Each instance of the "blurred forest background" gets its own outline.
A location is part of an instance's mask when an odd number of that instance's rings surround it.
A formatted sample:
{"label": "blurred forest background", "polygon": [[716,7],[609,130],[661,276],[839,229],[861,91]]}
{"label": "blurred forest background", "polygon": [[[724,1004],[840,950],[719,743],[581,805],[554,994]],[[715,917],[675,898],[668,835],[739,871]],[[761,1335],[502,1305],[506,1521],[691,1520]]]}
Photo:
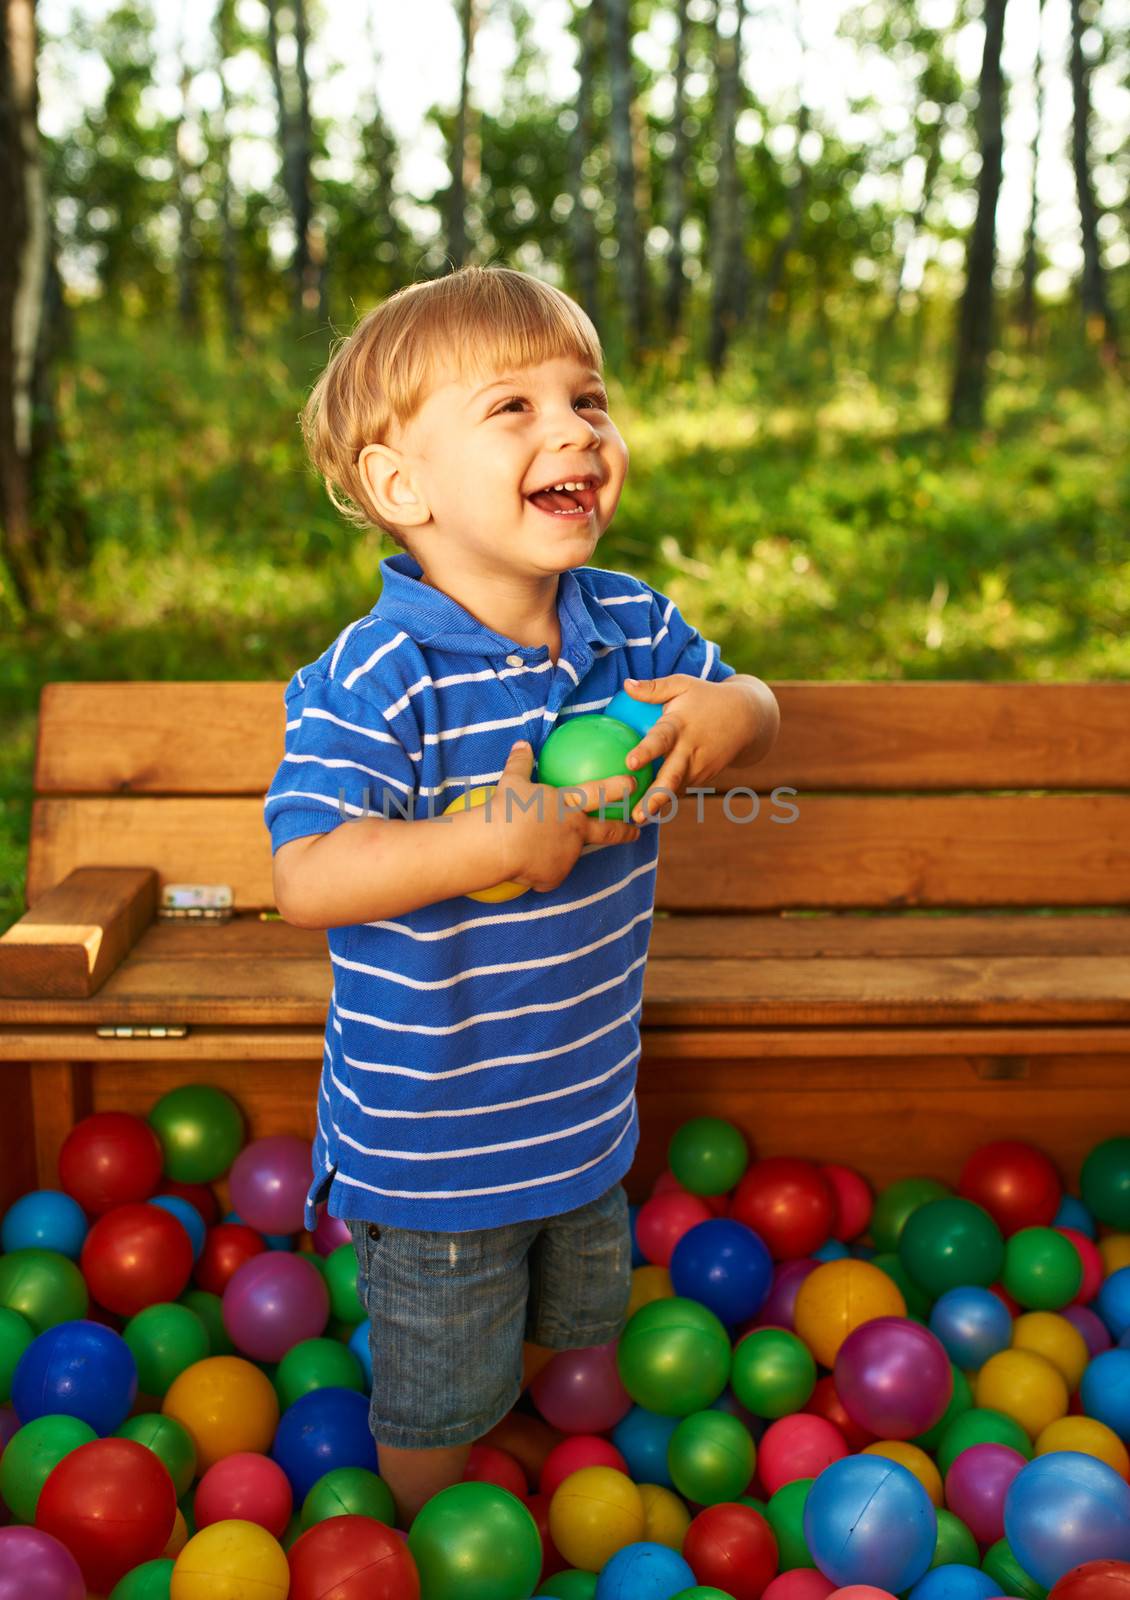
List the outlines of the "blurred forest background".
{"label": "blurred forest background", "polygon": [[591,312],[606,346],[613,414],[633,454],[626,493],[595,558],[666,589],[739,669],[775,678],[1112,678],[1130,671],[1126,328],[1130,320],[1130,0],[234,0],[6,1],[0,51],[0,377],[0,682],[6,738],[0,760],[0,926],[19,914],[38,689],[53,678],[286,678],[377,599],[378,561],[394,546],[342,524],[303,458],[296,415],[334,336],[395,287],[469,261],[512,264],[558,282]]}

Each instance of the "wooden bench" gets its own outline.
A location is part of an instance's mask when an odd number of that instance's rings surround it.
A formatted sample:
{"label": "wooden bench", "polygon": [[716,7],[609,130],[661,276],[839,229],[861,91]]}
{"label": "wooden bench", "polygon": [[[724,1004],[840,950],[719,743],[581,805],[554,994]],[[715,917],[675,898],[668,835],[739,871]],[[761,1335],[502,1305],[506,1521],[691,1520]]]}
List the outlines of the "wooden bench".
{"label": "wooden bench", "polygon": [[[760,1154],[797,1153],[855,1163],[878,1184],[921,1170],[952,1179],[976,1142],[1003,1135],[1034,1139],[1056,1156],[1072,1181],[1090,1144],[1130,1125],[1130,684],[804,683],[776,683],[783,728],[772,758],[755,770],[718,775],[700,826],[689,800],[665,827],[643,1016],[639,1093],[643,1138],[628,1188],[639,1199],[662,1166],[669,1132],[690,1115],[709,1113],[735,1118]],[[0,1141],[0,1204],[27,1187],[54,1183],[58,1146],[75,1119],[93,1109],[145,1110],[171,1085],[204,1079],[235,1094],[256,1133],[311,1129],[330,977],[324,936],[272,919],[270,854],[261,801],[282,752],[282,683],[49,684],[41,701],[25,916],[0,939],[0,1049],[6,1091]],[[230,885],[234,913],[225,921],[163,920],[158,907],[166,884]],[[761,797],[760,816],[742,826],[725,821],[721,791],[753,780]],[[750,798],[735,798],[732,815],[747,816]],[[779,785],[798,791],[772,803]]]}

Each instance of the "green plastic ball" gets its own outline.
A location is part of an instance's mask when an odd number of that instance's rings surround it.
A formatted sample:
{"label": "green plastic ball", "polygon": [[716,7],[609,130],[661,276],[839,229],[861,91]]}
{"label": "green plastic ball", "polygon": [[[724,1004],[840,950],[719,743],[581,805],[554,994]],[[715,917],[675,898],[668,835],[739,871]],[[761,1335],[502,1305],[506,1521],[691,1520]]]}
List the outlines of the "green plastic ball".
{"label": "green plastic ball", "polygon": [[126,1323],[121,1335],[133,1354],[137,1368],[139,1389],[142,1393],[158,1398],[163,1397],[175,1378],[188,1367],[208,1357],[211,1352],[209,1334],[201,1318],[189,1306],[165,1301],[147,1306]]}
{"label": "green plastic ball", "polygon": [[817,1376],[815,1361],[807,1346],[796,1334],[777,1327],[767,1327],[751,1331],[734,1346],[730,1384],[736,1397],[744,1407],[758,1417],[776,1419],[803,1409],[813,1393]]}
{"label": "green plastic ball", "polygon": [[194,1494],[187,1491],[179,1498],[178,1506],[184,1518],[189,1537],[193,1536],[197,1530],[194,1509]]}
{"label": "green plastic ball", "polygon": [[287,1552],[304,1531],[300,1515],[294,1514],[291,1518],[279,1542]]}
{"label": "green plastic ball", "polygon": [[199,1318],[207,1333],[209,1344],[209,1355],[214,1356],[235,1354],[235,1346],[227,1332],[222,1315],[222,1303],[220,1297],[214,1293],[193,1287],[188,1289],[179,1297],[176,1303],[189,1309]]}
{"label": "green plastic ball", "polygon": [[973,1408],[972,1389],[966,1374],[951,1362],[951,1371],[953,1379],[953,1388],[950,1401],[941,1419],[929,1430],[910,1441],[931,1454],[935,1453],[939,1443],[952,1422]]}
{"label": "green plastic ball", "polygon": [[130,1439],[148,1449],[162,1461],[172,1479],[178,1499],[185,1496],[192,1483],[196,1470],[196,1451],[193,1439],[185,1426],[175,1419],[156,1412],[150,1412],[128,1417],[115,1432],[116,1437]]}
{"label": "green plastic ball", "polygon": [[1130,1137],[1117,1137],[1101,1143],[1092,1150],[1084,1161],[1081,1173],[1081,1195],[1086,1206],[1104,1225],[1120,1231],[1130,1230]]}
{"label": "green plastic ball", "polygon": [[685,1498],[703,1506],[733,1500],[747,1488],[752,1477],[755,1463],[755,1447],[750,1433],[739,1419],[728,1412],[706,1409],[684,1417],[674,1431],[668,1443],[667,1458],[668,1470],[675,1487]]}
{"label": "green plastic ball", "polygon": [[908,1316],[919,1319],[927,1319],[934,1300],[909,1274],[897,1253],[883,1252],[873,1257],[871,1263],[885,1273],[896,1285],[902,1293],[906,1303]]}
{"label": "green plastic ball", "polygon": [[598,1578],[597,1574],[575,1569],[567,1569],[544,1580],[537,1587],[541,1596],[550,1597],[554,1600],[595,1600]]}
{"label": "green plastic ball", "polygon": [[980,1561],[980,1550],[976,1540],[967,1526],[948,1509],[937,1507],[937,1538],[931,1567],[953,1564],[977,1567]]}
{"label": "green plastic ball", "polygon": [[206,1084],[189,1084],[173,1089],[159,1099],[149,1113],[148,1121],[157,1134],[163,1149],[165,1174],[175,1182],[210,1183],[227,1172],[243,1144],[245,1131],[243,1115],[233,1099],[222,1090]]}
{"label": "green plastic ball", "polygon": [[672,1600],[733,1600],[731,1595],[712,1586],[702,1585],[696,1585],[680,1591],[674,1596]]}
{"label": "green plastic ball", "polygon": [[972,1408],[956,1418],[944,1434],[938,1446],[936,1459],[938,1468],[944,1478],[958,1455],[972,1446],[987,1443],[1002,1444],[1014,1449],[1028,1460],[1032,1460],[1033,1446],[1026,1432],[1019,1423],[999,1412],[988,1408]]}
{"label": "green plastic ball", "polygon": [[10,1399],[12,1378],[20,1357],[36,1336],[34,1331],[27,1319],[17,1311],[0,1306],[0,1403],[6,1403]]}
{"label": "green plastic ball", "polygon": [[668,1145],[668,1164],[677,1181],[690,1192],[704,1196],[715,1196],[726,1193],[738,1183],[746,1170],[749,1160],[749,1149],[744,1135],[733,1123],[713,1117],[700,1117],[682,1124],[673,1135]]}
{"label": "green plastic ball", "polygon": [[324,1272],[331,1305],[331,1316],[335,1320],[348,1324],[351,1329],[364,1320],[366,1313],[358,1292],[358,1261],[352,1243],[345,1243],[333,1251],[324,1261]]}
{"label": "green plastic ball", "polygon": [[412,1522],[407,1542],[419,1572],[422,1592],[431,1600],[523,1600],[535,1593],[543,1559],[541,1537],[531,1512],[516,1496],[495,1484],[467,1480],[440,1491],[424,1504]]}
{"label": "green plastic ball", "polygon": [[[538,757],[535,781],[561,788],[615,777],[626,774],[636,779],[636,786],[623,800],[606,803],[603,815],[614,820],[630,821],[632,807],[645,792],[653,777],[653,763],[634,770],[626,765],[626,757],[640,741],[640,734],[618,719],[604,715],[576,715],[558,724],[546,739]],[[593,818],[600,815],[599,806],[586,813]]]}
{"label": "green plastic ball", "polygon": [[76,1263],[60,1253],[38,1248],[26,1248],[0,1257],[0,1306],[18,1312],[30,1325],[36,1335],[59,1323],[85,1318],[89,1307],[89,1297],[85,1281]]}
{"label": "green plastic ball", "polygon": [[1004,1241],[999,1227],[984,1208],[966,1199],[952,1196],[929,1201],[914,1211],[903,1228],[898,1247],[899,1259],[915,1281],[935,1298],[955,1287],[971,1285],[988,1286],[999,1279],[1004,1260]]}
{"label": "green plastic ball", "polygon": [[109,1600],[169,1600],[172,1573],[175,1562],[172,1558],[162,1557],[147,1562],[134,1568],[126,1574],[111,1591]]}
{"label": "green plastic ball", "polygon": [[927,1177],[912,1177],[894,1182],[879,1193],[876,1199],[870,1223],[870,1236],[877,1252],[888,1253],[896,1251],[903,1228],[910,1215],[919,1208],[930,1201],[943,1198],[953,1192],[947,1186]]}
{"label": "green plastic ball", "polygon": [[301,1506],[301,1527],[303,1531],[329,1518],[345,1515],[360,1515],[370,1517],[391,1527],[395,1526],[395,1503],[391,1491],[385,1481],[374,1472],[359,1467],[339,1467],[326,1472],[311,1488]]}
{"label": "green plastic ball", "polygon": [[1046,1600],[1048,1591],[1027,1574],[1016,1559],[1007,1541],[1002,1539],[989,1548],[981,1565],[982,1570],[996,1581],[1008,1596],[1017,1597],[1021,1600]]}
{"label": "green plastic ball", "polygon": [[40,1493],[47,1478],[58,1462],[80,1445],[93,1441],[97,1436],[89,1425],[77,1418],[62,1414],[51,1414],[33,1420],[16,1431],[8,1442],[0,1459],[0,1496],[8,1507],[14,1520],[29,1524],[33,1522]]}
{"label": "green plastic ball", "polygon": [[1069,1239],[1052,1227],[1032,1226],[1015,1232],[1006,1243],[1002,1280],[1004,1288],[1025,1309],[1057,1311],[1070,1304],[1078,1293],[1082,1282],[1083,1266],[1079,1253]]}
{"label": "green plastic ball", "polygon": [[814,1478],[801,1478],[784,1485],[771,1496],[765,1513],[776,1538],[779,1552],[779,1570],[812,1569],[816,1564],[812,1557],[804,1535],[803,1524],[804,1510]]}
{"label": "green plastic ball", "polygon": [[711,1406],[725,1388],[731,1369],[731,1345],[724,1326],[714,1313],[697,1301],[682,1297],[666,1297],[643,1306],[630,1318],[617,1346],[617,1366],[622,1383],[634,1402],[659,1415],[684,1417]]}
{"label": "green plastic ball", "polygon": [[351,1350],[337,1339],[322,1337],[305,1340],[291,1347],[279,1361],[274,1380],[281,1410],[285,1410],[305,1394],[326,1387],[344,1388],[363,1393],[365,1386],[361,1364]]}

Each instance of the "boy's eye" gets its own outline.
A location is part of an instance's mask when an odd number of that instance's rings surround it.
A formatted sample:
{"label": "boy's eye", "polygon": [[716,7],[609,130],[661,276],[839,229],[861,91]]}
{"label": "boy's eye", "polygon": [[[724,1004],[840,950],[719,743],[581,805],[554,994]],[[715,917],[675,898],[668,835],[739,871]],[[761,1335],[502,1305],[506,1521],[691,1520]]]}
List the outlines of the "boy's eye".
{"label": "boy's eye", "polygon": [[[589,393],[578,397],[577,404],[584,400],[592,407],[599,410],[607,410],[607,397],[602,394],[593,394]],[[500,414],[510,411],[513,407],[522,406],[526,403],[524,398],[515,396],[503,403],[495,414]]]}

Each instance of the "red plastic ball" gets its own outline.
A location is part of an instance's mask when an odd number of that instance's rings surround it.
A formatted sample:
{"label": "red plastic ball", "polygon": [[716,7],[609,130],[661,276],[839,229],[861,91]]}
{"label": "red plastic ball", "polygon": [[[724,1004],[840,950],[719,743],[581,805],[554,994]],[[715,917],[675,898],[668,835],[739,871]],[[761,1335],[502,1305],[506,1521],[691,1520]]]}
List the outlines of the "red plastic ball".
{"label": "red plastic ball", "polygon": [[[651,1190],[651,1197],[670,1192],[691,1193],[675,1176],[668,1167],[657,1178]],[[729,1194],[695,1196],[708,1207],[712,1216],[719,1217],[728,1215],[729,1207]]]}
{"label": "red plastic ball", "polygon": [[1068,1227],[1061,1227],[1056,1230],[1075,1246],[1083,1266],[1083,1276],[1079,1290],[1072,1304],[1086,1307],[1096,1296],[1106,1274],[1102,1256],[1096,1244],[1082,1232]]}
{"label": "red plastic ball", "polygon": [[738,1503],[726,1502],[705,1508],[692,1520],[684,1539],[681,1553],[694,1572],[698,1584],[719,1588],[736,1600],[758,1600],[778,1570],[778,1546],[772,1529],[766,1518],[753,1508]]}
{"label": "red plastic ball", "polygon": [[193,1265],[192,1243],[185,1228],[174,1216],[159,1207],[146,1204],[120,1205],[97,1220],[89,1231],[81,1251],[80,1266],[93,1298],[108,1310],[129,1318],[150,1304],[175,1300],[187,1286]]}
{"label": "red plastic ball", "polygon": [[162,1180],[156,1192],[160,1195],[176,1196],[185,1200],[197,1208],[207,1228],[219,1221],[220,1214],[219,1203],[213,1190],[208,1184],[184,1182],[167,1179]]}
{"label": "red plastic ball", "polygon": [[774,1421],[765,1432],[758,1446],[758,1473],[766,1490],[770,1496],[783,1486],[800,1478],[815,1478],[828,1466],[850,1453],[843,1435],[835,1426],[823,1418],[806,1413],[796,1413]]}
{"label": "red plastic ball", "polygon": [[549,1527],[549,1509],[551,1497],[539,1492],[526,1496],[525,1503],[537,1526],[542,1541],[543,1563],[539,1578],[539,1587],[542,1580],[568,1568],[569,1564],[562,1556],[553,1542]]}
{"label": "red plastic ball", "polygon": [[668,1267],[676,1245],[691,1228],[711,1218],[712,1214],[704,1200],[681,1189],[671,1189],[644,1202],[636,1216],[636,1238],[640,1251],[651,1265]]}
{"label": "red plastic ball", "polygon": [[464,1481],[478,1481],[492,1483],[507,1490],[520,1499],[524,1499],[530,1490],[524,1471],[519,1462],[505,1450],[487,1444],[475,1443],[471,1448],[463,1476]]}
{"label": "red plastic ball", "polygon": [[875,1441],[876,1436],[855,1422],[846,1411],[836,1389],[833,1375],[829,1374],[818,1380],[809,1401],[804,1408],[805,1412],[822,1418],[833,1425],[843,1437],[852,1452],[858,1452]]}
{"label": "red plastic ball", "polygon": [[853,1169],[839,1164],[821,1164],[819,1169],[833,1190],[837,1205],[837,1217],[832,1236],[844,1243],[858,1238],[866,1231],[873,1211],[874,1197],[870,1186],[865,1178]]}
{"label": "red plastic ball", "polygon": [[116,1206],[145,1200],[154,1193],[161,1178],[163,1158],[162,1147],[153,1129],[142,1119],[124,1112],[99,1112],[79,1120],[64,1141],[59,1154],[59,1186],[93,1216],[101,1216]]}
{"label": "red plastic ball", "polygon": [[1058,1211],[1063,1191],[1062,1181],[1054,1164],[1043,1152],[1026,1143],[1006,1140],[993,1142],[974,1151],[963,1167],[958,1184],[959,1195],[981,1205],[995,1220],[1006,1238],[1025,1227],[1050,1225]]}
{"label": "red plastic ball", "polygon": [[107,1595],[127,1570],[160,1556],[172,1533],[177,1507],[174,1485],[166,1467],[153,1452],[132,1440],[110,1437],[91,1441],[72,1451],[55,1466],[45,1482],[36,1507],[35,1525],[64,1544],[77,1560],[89,1589]]}
{"label": "red plastic ball", "polygon": [[293,1496],[290,1482],[282,1468],[267,1456],[255,1452],[241,1451],[227,1456],[210,1466],[200,1480],[192,1506],[197,1530],[221,1521],[235,1519],[255,1523],[280,1540],[289,1523],[293,1508]]}
{"label": "red plastic ball", "polygon": [[1048,1600],[1118,1600],[1122,1597],[1130,1597],[1130,1564],[1119,1561],[1100,1559],[1076,1567],[1059,1579],[1050,1592]]}
{"label": "red plastic ball", "polygon": [[631,1477],[629,1467],[622,1453],[609,1441],[598,1436],[574,1435],[563,1440],[550,1451],[541,1469],[538,1487],[541,1494],[551,1497],[563,1481],[574,1472],[590,1466],[609,1466]]}
{"label": "red plastic ball", "polygon": [[220,1296],[239,1267],[267,1248],[266,1241],[257,1231],[243,1224],[222,1223],[208,1229],[203,1249],[195,1267],[194,1280],[200,1288]]}
{"label": "red plastic ball", "polygon": [[730,1215],[754,1230],[763,1240],[774,1260],[808,1256],[831,1236],[837,1219],[836,1195],[827,1178],[814,1163],[800,1159],[780,1157],[761,1160],[749,1168],[734,1192]]}
{"label": "red plastic ball", "polygon": [[416,1565],[406,1543],[396,1531],[368,1516],[349,1515],[329,1518],[312,1527],[295,1541],[288,1553],[291,1579],[288,1600],[420,1600],[420,1585]]}
{"label": "red plastic ball", "polygon": [[989,1286],[991,1291],[1005,1306],[1009,1313],[1010,1317],[1014,1320],[1024,1313],[1024,1309],[999,1281]]}

